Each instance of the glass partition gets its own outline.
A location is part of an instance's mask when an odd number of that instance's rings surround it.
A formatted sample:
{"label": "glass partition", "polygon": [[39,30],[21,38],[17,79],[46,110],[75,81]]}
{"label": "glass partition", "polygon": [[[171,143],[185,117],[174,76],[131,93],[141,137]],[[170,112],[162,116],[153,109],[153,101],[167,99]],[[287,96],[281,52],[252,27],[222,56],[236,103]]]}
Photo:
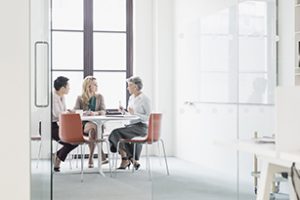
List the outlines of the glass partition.
{"label": "glass partition", "polygon": [[30,97],[31,95],[30,108],[30,129],[31,171],[30,185],[31,191],[31,200],[50,200],[52,195],[51,162],[51,110],[50,75],[50,56],[51,58],[50,50],[51,48],[49,23],[50,1],[46,0],[45,1],[31,0],[30,3],[30,21],[31,19],[30,28],[30,61],[31,65],[30,70],[31,84]]}
{"label": "glass partition", "polygon": [[[259,136],[272,136],[275,127],[274,116],[274,90],[276,86],[276,0],[243,0],[232,6],[224,6],[215,4],[205,5],[200,2],[191,2],[187,5],[185,1],[176,1],[175,6],[175,47],[176,101],[175,105],[176,111],[175,140],[175,157],[170,158],[170,178],[164,174],[164,166],[160,165],[158,158],[155,165],[153,181],[153,194],[155,200],[172,198],[173,194],[180,199],[188,198],[193,199],[237,199],[246,200],[255,199],[256,180],[252,175],[255,163],[253,155],[238,152],[222,143],[239,139],[252,139],[256,131]],[[162,185],[168,185],[166,193],[162,189]],[[257,163],[259,171],[261,163]],[[159,58],[165,57],[160,54]],[[181,181],[185,183],[180,186]]]}

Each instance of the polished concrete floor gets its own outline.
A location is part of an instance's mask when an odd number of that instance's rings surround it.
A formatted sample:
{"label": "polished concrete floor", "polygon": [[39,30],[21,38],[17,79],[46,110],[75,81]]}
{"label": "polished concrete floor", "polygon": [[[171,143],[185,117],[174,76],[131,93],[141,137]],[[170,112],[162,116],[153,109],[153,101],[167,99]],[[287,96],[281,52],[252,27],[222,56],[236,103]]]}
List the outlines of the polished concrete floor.
{"label": "polished concrete floor", "polygon": [[[70,169],[69,161],[61,164],[61,172],[53,174],[53,200],[97,200],[101,199],[110,200],[200,200],[254,200],[255,196],[252,191],[237,192],[237,183],[233,180],[224,181],[215,177],[208,176],[205,170],[192,163],[189,163],[173,157],[168,158],[170,173],[167,177],[163,160],[160,163],[158,158],[155,157],[151,159],[151,169],[152,175],[150,179],[145,167],[145,159],[140,160],[142,165],[141,169],[133,173],[128,170],[117,171],[111,178],[107,165],[104,166],[105,178],[97,173],[97,169],[92,169],[84,168],[84,179],[82,183],[80,180],[80,167],[76,168],[76,160],[72,160],[72,169]],[[33,175],[33,180],[42,178],[38,172]],[[275,198],[278,199],[285,199],[283,198]]]}

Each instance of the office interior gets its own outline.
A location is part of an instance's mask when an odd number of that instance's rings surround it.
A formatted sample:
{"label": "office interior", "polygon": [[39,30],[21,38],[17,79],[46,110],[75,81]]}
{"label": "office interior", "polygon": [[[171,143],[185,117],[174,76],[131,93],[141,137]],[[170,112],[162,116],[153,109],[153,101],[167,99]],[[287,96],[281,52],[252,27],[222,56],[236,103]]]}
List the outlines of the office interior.
{"label": "office interior", "polygon": [[[70,198],[89,199],[171,199],[256,199],[253,171],[256,163],[259,172],[265,163],[263,159],[256,159],[254,154],[236,148],[226,142],[250,140],[254,137],[275,137],[275,145],[282,145],[278,150],[299,150],[297,146],[297,125],[288,133],[277,132],[278,123],[290,123],[287,119],[300,113],[296,107],[291,115],[286,113],[284,120],[276,108],[278,101],[284,110],[290,101],[281,99],[277,92],[278,87],[287,88],[289,99],[298,99],[297,86],[300,82],[299,58],[300,0],[113,0],[56,0],[48,1],[26,0],[1,1],[0,12],[1,35],[0,39],[1,91],[3,141],[1,146],[2,158],[0,174],[1,191],[0,196],[4,199],[66,199]],[[45,133],[41,160],[38,168],[36,165],[39,143],[30,141],[30,137],[38,132],[38,128],[33,122],[51,118],[51,110],[32,108],[36,102],[35,90],[41,90],[42,96],[39,103],[49,103],[53,78],[62,74],[70,77],[71,92],[67,99],[67,106],[72,108],[76,94],[80,93],[84,62],[81,56],[84,47],[82,31],[67,31],[59,17],[65,18],[75,26],[83,23],[83,2],[90,2],[94,5],[108,4],[117,5],[121,2],[121,9],[130,1],[132,8],[132,70],[131,75],[138,75],[143,79],[144,87],[143,92],[151,98],[153,112],[161,112],[163,116],[161,131],[166,147],[166,152],[169,163],[170,175],[166,175],[164,165],[159,162],[160,155],[155,146],[151,149],[152,178],[147,174],[144,149],[141,169],[133,174],[129,171],[118,173],[110,177],[106,166],[105,177],[88,169],[84,168],[84,181],[80,183],[80,170],[76,166],[76,159],[63,163],[63,171],[59,173],[52,173],[51,154],[56,144],[51,142],[51,135]],[[126,78],[128,71],[122,68],[104,72],[100,68],[94,72],[109,108],[116,108],[120,102],[126,104]],[[122,42],[123,51],[115,52],[117,44],[110,44],[117,32],[110,37],[94,36],[94,65],[112,61],[116,65],[126,63],[126,59],[120,60],[128,44],[124,36],[119,38]],[[288,199],[291,193],[289,181],[284,180],[280,185],[280,194],[271,197],[274,199]],[[43,63],[49,74],[36,70],[35,63]],[[115,24],[117,17],[103,9],[102,10]],[[40,60],[35,59],[36,52],[50,54]],[[82,188],[85,194],[81,197],[75,192]],[[43,126],[49,132],[51,126],[50,121]],[[108,55],[97,60],[97,53]],[[103,41],[106,48],[96,48]],[[53,17],[53,12],[57,12],[57,19]],[[58,28],[52,28],[55,21]],[[36,82],[46,83],[40,84],[35,88]],[[296,101],[289,105],[297,105]],[[68,18],[63,14],[69,13]]]}

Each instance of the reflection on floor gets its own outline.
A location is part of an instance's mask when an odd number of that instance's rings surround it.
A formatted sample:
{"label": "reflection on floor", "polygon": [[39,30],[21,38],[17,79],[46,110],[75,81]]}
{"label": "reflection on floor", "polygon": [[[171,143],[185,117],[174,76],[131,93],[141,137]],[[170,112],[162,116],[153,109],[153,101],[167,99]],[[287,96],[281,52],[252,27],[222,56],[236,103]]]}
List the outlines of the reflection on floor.
{"label": "reflection on floor", "polygon": [[[117,171],[117,174],[109,177],[108,166],[104,167],[106,177],[99,176],[96,169],[84,168],[84,181],[80,183],[80,168],[76,168],[75,160],[72,161],[72,168],[71,170],[68,162],[62,163],[61,172],[53,174],[53,200],[65,200],[69,199],[76,200],[82,200],[86,199],[91,200],[101,199],[112,200],[162,200],[214,200],[234,200],[238,199],[235,180],[229,181],[221,181],[216,178],[208,177],[206,171],[202,169],[197,165],[190,163],[172,157],[168,158],[171,175],[167,177],[163,160],[161,160],[161,166],[158,158],[151,158],[151,162],[152,180],[150,180],[145,168],[145,161],[141,160],[142,168],[134,173],[127,170]],[[244,200],[253,200],[255,197],[250,190],[248,194],[239,194],[239,199]]]}

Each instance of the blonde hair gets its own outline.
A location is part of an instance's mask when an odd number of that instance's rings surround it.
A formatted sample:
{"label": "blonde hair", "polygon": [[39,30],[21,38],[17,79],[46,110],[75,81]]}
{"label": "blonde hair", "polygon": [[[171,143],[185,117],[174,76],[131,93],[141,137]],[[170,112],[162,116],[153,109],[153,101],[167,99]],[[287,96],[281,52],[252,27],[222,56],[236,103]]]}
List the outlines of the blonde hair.
{"label": "blonde hair", "polygon": [[96,78],[92,76],[86,76],[83,82],[82,87],[82,99],[83,105],[84,107],[88,107],[89,103],[89,99],[95,94],[92,94],[90,91],[90,87],[92,84],[95,79],[96,81]]}

